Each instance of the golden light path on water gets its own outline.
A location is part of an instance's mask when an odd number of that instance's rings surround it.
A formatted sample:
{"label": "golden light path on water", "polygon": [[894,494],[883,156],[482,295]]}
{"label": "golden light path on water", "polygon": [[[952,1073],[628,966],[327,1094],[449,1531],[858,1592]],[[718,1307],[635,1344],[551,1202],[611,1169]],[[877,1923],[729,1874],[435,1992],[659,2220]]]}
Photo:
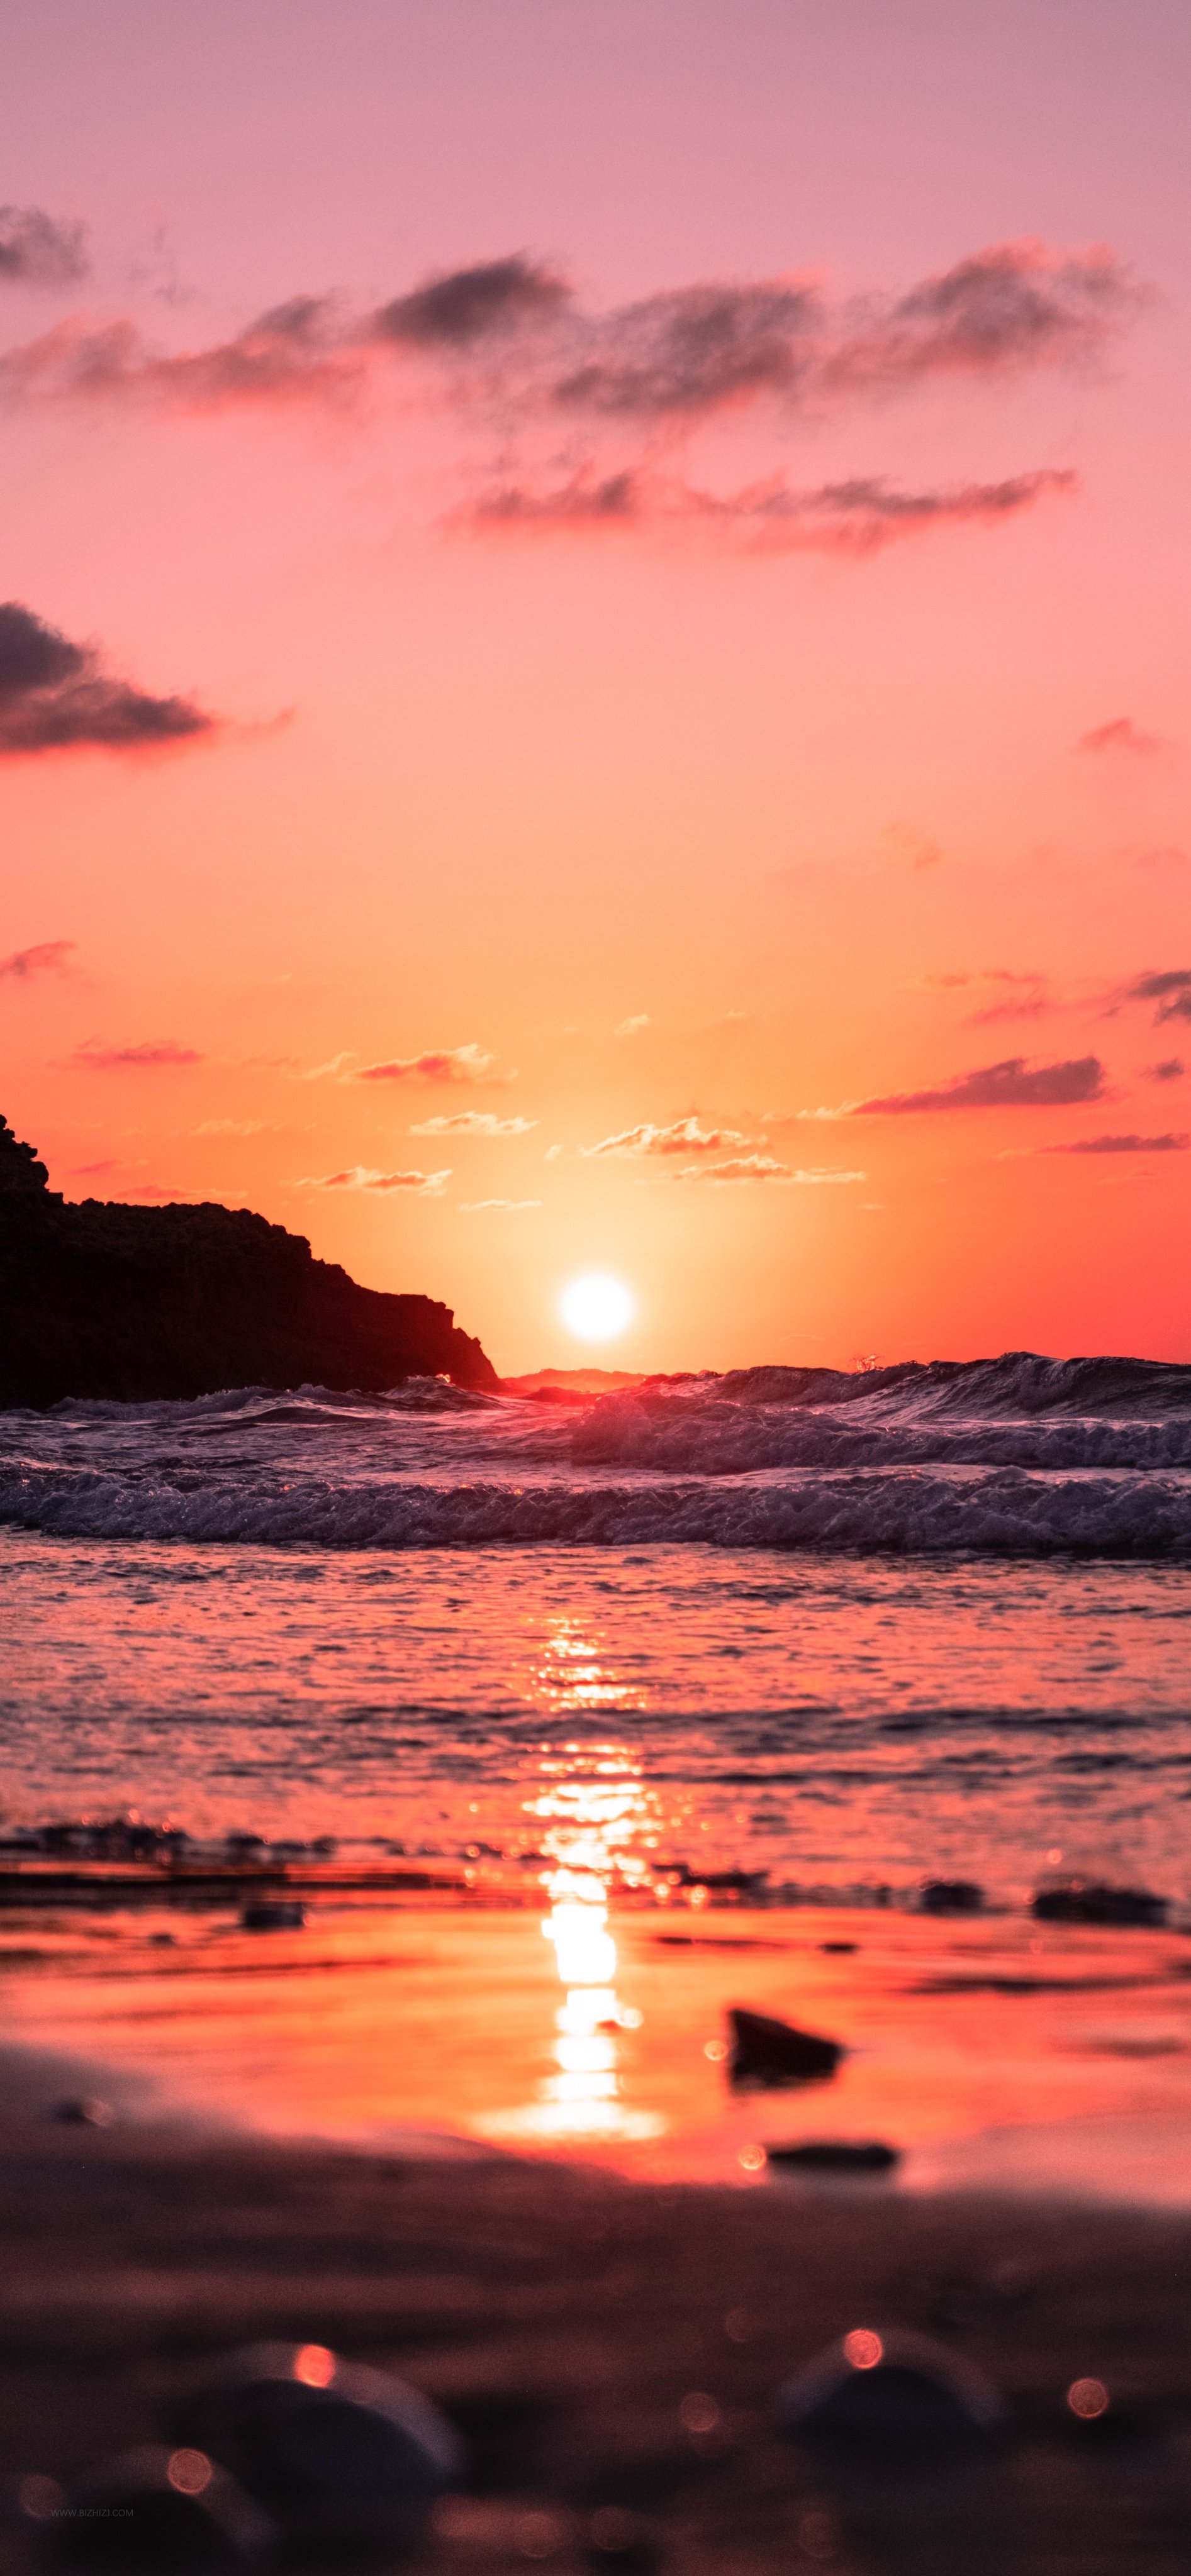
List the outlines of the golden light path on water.
{"label": "golden light path on water", "polygon": [[[641,2014],[621,2003],[616,1990],[617,1946],[609,1925],[611,1885],[644,1889],[650,1885],[660,1819],[657,1796],[644,1785],[640,1761],[616,1742],[564,1741],[540,1751],[540,1792],[524,1802],[524,1814],[537,1821],[550,1909],[540,1928],[553,1947],[564,1996],[556,2011],[553,2055],[556,2071],[544,2080],[538,2102],[501,2120],[502,2132],[542,2141],[645,2142],[662,2134],[667,2123],[657,2114],[627,2108],[622,2099],[617,2045],[621,2032],[640,2027]],[[577,1622],[554,1620],[536,1680],[542,1695],[560,1711],[598,1712],[644,1706],[646,1694],[616,1681]]]}

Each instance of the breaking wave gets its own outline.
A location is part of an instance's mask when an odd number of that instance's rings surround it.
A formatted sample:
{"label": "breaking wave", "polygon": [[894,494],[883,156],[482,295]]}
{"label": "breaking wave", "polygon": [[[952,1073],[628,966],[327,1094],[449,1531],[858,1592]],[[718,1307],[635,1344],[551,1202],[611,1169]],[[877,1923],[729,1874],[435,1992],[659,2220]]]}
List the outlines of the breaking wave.
{"label": "breaking wave", "polygon": [[65,1538],[277,1544],[348,1548],[675,1544],[896,1553],[1191,1558],[1191,1367],[1113,1358],[1061,1361],[1014,1353],[989,1362],[908,1364],[859,1372],[770,1368],[642,1381],[634,1390],[574,1404],[472,1394],[429,1379],[379,1395],[243,1389],[186,1403],[74,1403],[0,1415],[0,1520]]}
{"label": "breaking wave", "polygon": [[187,1488],[168,1482],[59,1471],[0,1474],[0,1519],[62,1537],[233,1542],[372,1548],[698,1543],[733,1547],[1023,1555],[1074,1553],[1143,1557],[1191,1556],[1191,1480],[1130,1476],[1049,1478],[1004,1468],[965,1478],[902,1469],[733,1484],[719,1480],[577,1485],[551,1480],[520,1488],[496,1481],[452,1486],[411,1483],[341,1485],[311,1477],[280,1491],[227,1483]]}

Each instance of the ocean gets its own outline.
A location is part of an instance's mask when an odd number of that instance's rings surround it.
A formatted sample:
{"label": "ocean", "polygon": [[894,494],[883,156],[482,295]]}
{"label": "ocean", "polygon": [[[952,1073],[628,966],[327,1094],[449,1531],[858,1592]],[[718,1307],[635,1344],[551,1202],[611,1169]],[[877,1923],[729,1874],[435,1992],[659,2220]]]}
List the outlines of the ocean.
{"label": "ocean", "polygon": [[[73,1403],[0,1417],[3,1829],[17,1854],[45,1826],[123,1816],[182,1829],[196,1855],[217,1853],[231,1834],[316,1866],[316,1843],[358,1869],[431,1888],[437,2009],[472,2045],[499,2047],[501,1995],[519,1994],[501,2063],[463,2106],[440,2032],[414,2080],[362,2081],[360,2048],[337,2059],[336,2107],[294,2073],[307,2041],[290,2020],[265,2048],[257,2011],[256,2114],[320,2127],[402,2123],[494,2134],[555,2100],[541,2136],[632,2148],[711,2135],[735,2154],[738,2125],[674,2092],[673,2030],[720,2011],[744,1958],[788,2010],[787,1965],[762,1976],[765,1945],[808,1957],[833,1926],[860,1946],[870,2002],[932,1975],[939,1996],[984,1997],[983,2108],[959,2124],[1021,2128],[1029,2086],[1013,2111],[1006,2068],[1046,2057],[1054,1986],[1083,1958],[1081,1993],[1129,1992],[1133,2037],[1098,2052],[1094,2118],[1177,2128],[1183,2151],[1187,1985],[1177,1985],[1191,1918],[1191,1367],[1022,1357],[846,1376],[761,1369],[655,1382],[586,1404],[473,1396],[433,1380],[378,1397],[254,1390],[176,1404]],[[0,1980],[10,2028],[77,2046],[83,2017],[106,2051],[142,2067],[164,1962],[144,1942],[225,1941],[225,1965],[246,1954],[237,1915],[12,1916]],[[546,2085],[584,2075],[533,2056],[546,2043],[541,1924],[568,1908],[587,1940],[665,1967],[668,2006],[632,2007],[660,2037],[651,2094],[645,2040],[632,2042],[640,2082],[599,2096],[571,2091],[572,2127]],[[1073,1878],[1156,1892],[1168,1902],[1163,1933],[1042,1932],[1028,1910],[1038,1888]],[[407,1960],[409,1912],[330,1897],[316,1909],[327,1976]],[[192,2075],[205,2050],[226,2097],[244,2104],[224,2003],[156,2015],[154,2049],[167,2021]],[[956,1928],[920,1915],[923,1882],[973,1882],[984,1910]],[[1162,1942],[1158,2001],[1135,1962]],[[112,1941],[127,1937],[123,1988],[111,1984]],[[597,2056],[614,2046],[580,2027],[569,2038]],[[699,2061],[700,2086],[723,2083],[714,2055]],[[1091,2117],[1086,2086],[1063,2118]]]}

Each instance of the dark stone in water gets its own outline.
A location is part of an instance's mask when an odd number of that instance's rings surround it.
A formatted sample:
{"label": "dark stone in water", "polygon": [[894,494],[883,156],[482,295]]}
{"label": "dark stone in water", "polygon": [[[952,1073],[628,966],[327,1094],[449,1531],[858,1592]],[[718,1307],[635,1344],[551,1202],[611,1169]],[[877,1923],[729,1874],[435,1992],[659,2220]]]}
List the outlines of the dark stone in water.
{"label": "dark stone in water", "polygon": [[776,2403],[779,2421],[786,2433],[904,2451],[949,2447],[986,2439],[1003,2421],[1003,2407],[997,2392],[975,2369],[926,2337],[905,2332],[875,2333],[861,2328],[848,2335],[779,2390]]}
{"label": "dark stone in water", "polygon": [[307,2551],[404,2550],[419,2542],[436,2497],[460,2478],[463,2462],[457,2436],[437,2408],[415,2390],[387,2373],[346,2362],[323,2347],[263,2344],[230,2356],[187,2412],[186,2435],[219,2461],[280,2526],[286,2538]]}
{"label": "dark stone in water", "polygon": [[1031,1911],[1037,1920],[1115,1927],[1162,1928],[1167,1918],[1169,1901],[1143,1890],[1113,1887],[1107,1884],[1071,1879],[1063,1884],[1038,1891],[1032,1900]]}
{"label": "dark stone in water", "polygon": [[841,1939],[839,1940],[824,1940],[817,1945],[820,1951],[825,1954],[851,1954],[856,1952],[859,1946],[856,1941]]}
{"label": "dark stone in water", "polygon": [[70,2570],[95,2571],[95,2576],[236,2576],[258,2562],[275,2537],[270,2524],[243,2492],[202,2453],[146,2449],[113,2460],[55,2516],[52,2538],[52,2565]]}
{"label": "dark stone in water", "polygon": [[841,2044],[820,2035],[804,2032],[780,2019],[732,2007],[728,2014],[732,2035],[732,2052],[728,2071],[733,2084],[777,2088],[833,2075],[846,2052]]}
{"label": "dark stone in water", "polygon": [[982,1911],[985,1893],[978,1883],[962,1880],[929,1879],[923,1882],[919,1892],[919,1911],[934,1915],[973,1914]]}
{"label": "dark stone in water", "polygon": [[824,2139],[765,2146],[768,2163],[781,2167],[841,2174],[882,2172],[892,2169],[900,2160],[901,2150],[880,2141],[852,2141]]}
{"label": "dark stone in water", "polygon": [[253,1899],[244,1904],[240,1919],[242,1929],[257,1931],[304,1928],[306,1921],[306,1908],[300,1901]]}

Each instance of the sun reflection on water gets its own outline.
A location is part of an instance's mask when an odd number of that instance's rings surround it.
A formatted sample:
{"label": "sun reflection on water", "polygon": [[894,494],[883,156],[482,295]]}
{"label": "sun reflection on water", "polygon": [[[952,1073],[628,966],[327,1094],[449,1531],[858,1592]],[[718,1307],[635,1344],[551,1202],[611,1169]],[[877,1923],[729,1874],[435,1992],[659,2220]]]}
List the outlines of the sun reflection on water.
{"label": "sun reflection on water", "polygon": [[[658,1835],[658,1800],[644,1783],[640,1760],[629,1747],[615,1741],[565,1740],[540,1746],[538,1795],[526,1800],[523,1812],[537,1823],[543,1885],[551,1904],[541,1932],[552,1943],[564,1999],[555,2012],[554,2071],[542,2083],[539,2100],[505,2123],[527,2137],[644,2140],[661,2135],[666,2123],[654,2114],[629,2108],[623,2098],[622,2036],[640,2026],[642,2015],[621,2003],[616,1987],[617,1947],[608,1923],[612,1890],[648,1887]],[[595,1644],[570,1620],[555,1622],[537,1678],[543,1694],[561,1714],[640,1707],[643,1697],[608,1671]]]}

